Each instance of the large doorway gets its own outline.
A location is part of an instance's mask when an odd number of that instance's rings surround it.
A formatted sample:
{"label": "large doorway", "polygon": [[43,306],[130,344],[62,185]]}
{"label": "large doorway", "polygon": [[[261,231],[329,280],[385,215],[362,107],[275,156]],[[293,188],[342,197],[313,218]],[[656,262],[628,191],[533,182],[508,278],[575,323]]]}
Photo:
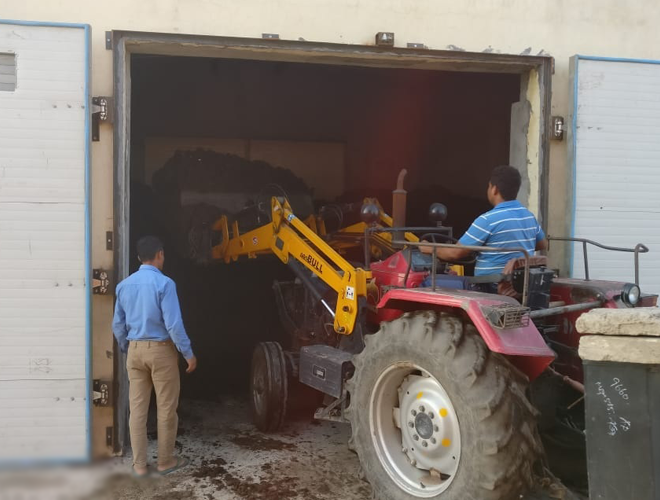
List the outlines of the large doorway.
{"label": "large doorway", "polygon": [[[529,128],[520,123],[521,102],[525,102],[530,66],[501,63],[501,67],[473,64],[461,72],[456,64],[413,68],[323,57],[300,60],[274,60],[272,52],[260,60],[222,52],[146,50],[143,45],[138,53],[117,53],[116,66],[131,76],[118,82],[118,119],[117,134],[127,134],[126,141],[116,144],[117,170],[118,278],[136,269],[135,241],[144,234],[157,234],[166,241],[166,272],[177,282],[184,320],[201,363],[197,374],[184,380],[185,397],[211,400],[225,393],[246,393],[252,348],[261,340],[278,340],[283,335],[272,289],[273,279],[287,279],[289,270],[273,257],[234,263],[200,262],[191,255],[190,225],[201,216],[199,206],[215,205],[220,210],[261,193],[265,180],[254,176],[255,161],[275,170],[287,185],[301,186],[310,203],[299,202],[300,211],[315,210],[328,203],[360,202],[365,196],[376,197],[387,211],[391,211],[391,195],[400,169],[407,168],[408,225],[428,225],[427,208],[436,200],[449,206],[449,223],[459,235],[488,205],[484,195],[490,170],[497,165],[517,162]],[[536,180],[532,190],[538,203],[541,166],[532,167],[523,177]],[[120,389],[118,404],[119,437],[122,441],[122,393]],[[232,179],[212,173],[230,168]],[[541,119],[528,111],[526,119]]]}

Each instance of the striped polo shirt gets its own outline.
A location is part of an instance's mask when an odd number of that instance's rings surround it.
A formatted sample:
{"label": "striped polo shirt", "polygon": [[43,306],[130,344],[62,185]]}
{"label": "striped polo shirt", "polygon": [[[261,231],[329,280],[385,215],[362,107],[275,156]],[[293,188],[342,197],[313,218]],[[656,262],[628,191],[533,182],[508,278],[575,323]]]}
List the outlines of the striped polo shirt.
{"label": "striped polo shirt", "polygon": [[[500,203],[496,207],[480,216],[474,221],[466,233],[460,238],[459,242],[464,245],[477,246],[487,246],[503,248],[523,248],[533,255],[537,242],[542,241],[545,235],[534,215],[517,200],[513,200]],[[525,256],[520,252],[505,252],[501,253],[481,252],[477,259],[475,270],[475,276],[501,273],[509,260]]]}

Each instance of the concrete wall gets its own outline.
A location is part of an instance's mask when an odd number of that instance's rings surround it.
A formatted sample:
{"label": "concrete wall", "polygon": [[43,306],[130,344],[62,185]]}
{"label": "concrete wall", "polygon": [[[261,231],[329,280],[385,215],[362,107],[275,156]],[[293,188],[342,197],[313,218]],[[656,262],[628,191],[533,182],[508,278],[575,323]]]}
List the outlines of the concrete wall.
{"label": "concrete wall", "polygon": [[[262,33],[278,33],[282,39],[361,44],[371,44],[377,31],[395,31],[397,45],[405,46],[407,42],[420,42],[433,49],[446,49],[499,52],[513,54],[550,54],[556,58],[556,71],[553,82],[552,114],[566,116],[568,112],[569,79],[568,62],[573,54],[644,58],[658,58],[660,3],[653,0],[641,0],[633,4],[624,4],[616,0],[596,0],[539,2],[532,0],[420,0],[413,2],[394,0],[215,0],[167,0],[151,1],[117,0],[107,3],[84,0],[2,2],[2,16],[7,19],[88,23],[92,26],[93,91],[94,95],[113,95],[112,52],[105,49],[104,31],[109,30],[127,30],[249,37],[261,37]],[[105,232],[112,229],[112,128],[102,125],[100,142],[93,143],[93,267],[112,268],[112,252],[105,250]],[[550,162],[549,228],[551,234],[566,234],[569,226],[570,189],[566,142],[552,144]],[[108,356],[111,345],[109,334],[112,297],[95,297],[93,324],[95,336],[95,378],[112,375],[112,363]],[[103,449],[105,438],[104,432],[95,432],[97,451]],[[96,425],[103,426],[111,416],[107,411],[104,415],[96,414]],[[556,253],[555,260],[561,261],[561,253]]]}
{"label": "concrete wall", "polygon": [[[92,27],[93,51],[93,90],[96,95],[112,95],[112,52],[105,50],[104,31],[113,29],[231,36],[259,37],[264,33],[277,33],[284,39],[363,44],[371,44],[377,31],[395,31],[397,45],[404,46],[408,42],[424,42],[429,48],[500,52],[512,54],[550,54],[556,58],[556,71],[553,82],[552,114],[567,116],[568,111],[568,58],[575,53],[606,56],[656,58],[660,32],[656,24],[660,11],[660,3],[644,0],[629,8],[614,0],[585,0],[578,3],[562,0],[540,3],[529,0],[467,0],[459,3],[446,0],[422,0],[415,2],[400,2],[396,0],[338,0],[334,1],[306,0],[254,0],[209,2],[205,0],[164,0],[157,2],[134,2],[130,0],[117,0],[108,8],[98,3],[80,0],[5,2],[2,17],[12,19],[90,23]],[[94,144],[93,155],[96,180],[94,221],[97,265],[104,263],[111,264],[111,254],[104,252],[104,227],[111,228],[111,192],[105,188],[111,184],[110,127],[103,127],[101,143]],[[569,191],[565,143],[552,143],[550,163],[550,232],[554,234],[566,233],[568,229],[566,213]]]}

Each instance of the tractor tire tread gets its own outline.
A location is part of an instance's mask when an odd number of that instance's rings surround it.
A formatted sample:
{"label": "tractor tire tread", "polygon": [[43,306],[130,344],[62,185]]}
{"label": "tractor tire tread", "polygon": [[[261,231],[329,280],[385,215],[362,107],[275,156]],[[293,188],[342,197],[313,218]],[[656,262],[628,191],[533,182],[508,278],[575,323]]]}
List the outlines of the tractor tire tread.
{"label": "tractor tire tread", "polygon": [[490,352],[474,326],[451,314],[426,311],[406,314],[397,320],[383,324],[379,332],[366,336],[366,348],[354,357],[355,373],[346,385],[352,401],[346,412],[352,428],[350,441],[362,464],[368,464],[364,476],[371,482],[375,497],[381,500],[406,500],[415,498],[401,490],[391,479],[389,486],[374,482],[374,466],[365,455],[371,439],[364,425],[360,425],[360,412],[355,409],[367,397],[360,390],[365,381],[361,380],[366,367],[393,342],[419,343],[420,351],[430,352],[447,363],[446,375],[464,394],[468,412],[473,412],[482,441],[476,446],[469,470],[475,475],[466,483],[465,491],[457,491],[452,485],[437,497],[443,500],[511,500],[531,489],[535,481],[534,467],[544,453],[536,426],[535,411],[525,397],[524,384],[526,377],[514,367],[503,356]]}

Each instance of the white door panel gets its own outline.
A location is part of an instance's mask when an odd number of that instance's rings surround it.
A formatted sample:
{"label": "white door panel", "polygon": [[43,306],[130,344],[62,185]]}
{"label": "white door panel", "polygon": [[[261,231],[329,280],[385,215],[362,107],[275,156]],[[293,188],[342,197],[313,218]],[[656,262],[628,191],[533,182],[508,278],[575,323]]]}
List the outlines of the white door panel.
{"label": "white door panel", "polygon": [[23,461],[84,460],[89,456],[88,337],[89,291],[87,210],[88,126],[88,32],[84,26],[44,25],[25,23],[0,23],[0,462]]}
{"label": "white door panel", "polygon": [[[589,238],[611,246],[633,247],[638,243],[645,243],[652,251],[640,257],[640,283],[643,291],[660,293],[660,62],[609,60],[575,56],[572,61],[574,77],[574,100],[573,155],[575,191],[573,236]],[[633,281],[633,254],[613,253],[591,247],[588,252],[591,278]],[[572,267],[574,277],[584,277],[582,250],[580,245],[574,245]]]}

